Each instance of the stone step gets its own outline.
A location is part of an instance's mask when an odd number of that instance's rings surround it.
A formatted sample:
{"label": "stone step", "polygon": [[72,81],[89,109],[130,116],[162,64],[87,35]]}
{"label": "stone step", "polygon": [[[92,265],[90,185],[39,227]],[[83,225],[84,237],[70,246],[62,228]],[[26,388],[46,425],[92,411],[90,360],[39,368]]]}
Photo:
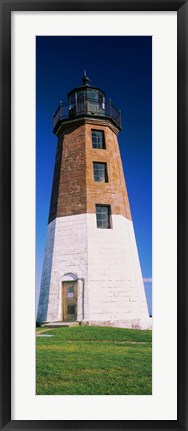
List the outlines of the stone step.
{"label": "stone step", "polygon": [[61,321],[63,322],[57,321],[59,322],[47,322],[42,324],[41,327],[53,328],[66,327],[75,327],[80,326],[80,322],[65,322]]}

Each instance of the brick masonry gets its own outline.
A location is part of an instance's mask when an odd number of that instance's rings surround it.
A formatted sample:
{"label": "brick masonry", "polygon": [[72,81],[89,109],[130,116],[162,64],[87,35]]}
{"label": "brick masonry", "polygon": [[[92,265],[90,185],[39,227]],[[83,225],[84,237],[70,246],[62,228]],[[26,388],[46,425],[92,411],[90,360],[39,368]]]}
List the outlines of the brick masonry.
{"label": "brick masonry", "polygon": [[[131,214],[122,165],[116,133],[110,126],[110,123],[98,122],[93,123],[89,120],[85,119],[81,124],[73,126],[72,123],[67,126],[63,129],[57,145],[56,159],[54,173],[51,201],[50,208],[49,223],[56,217],[78,214],[91,213],[95,213],[95,203],[101,203],[111,205],[111,210],[112,214],[120,214],[131,220]],[[95,183],[93,173],[93,162],[107,162],[108,183]],[[105,149],[92,149],[92,129],[104,131],[105,141]]]}
{"label": "brick masonry", "polygon": [[51,201],[50,205],[49,222],[50,222],[56,217],[66,216],[67,215],[82,214],[87,212],[86,203],[86,160],[85,137],[85,128],[83,124],[79,128],[73,127],[64,130],[58,142],[57,147],[53,181]]}

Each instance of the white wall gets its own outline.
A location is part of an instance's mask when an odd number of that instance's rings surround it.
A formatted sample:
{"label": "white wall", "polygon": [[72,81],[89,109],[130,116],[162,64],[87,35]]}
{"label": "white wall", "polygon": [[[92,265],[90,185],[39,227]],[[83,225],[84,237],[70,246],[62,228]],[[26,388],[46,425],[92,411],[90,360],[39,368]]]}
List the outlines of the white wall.
{"label": "white wall", "polygon": [[[62,320],[62,282],[64,274],[68,273],[72,273],[76,274],[78,278],[85,278],[85,285],[87,285],[88,260],[87,239],[87,214],[82,214],[80,215],[61,217],[57,218],[48,225],[46,246],[41,285],[42,297],[49,298],[49,302],[45,320],[50,321]],[[42,308],[40,295],[38,317],[39,320],[44,319],[44,307]],[[87,311],[88,309],[88,302],[87,291],[85,288],[84,298],[86,318],[88,319]],[[52,250],[52,243],[53,245],[53,253]]]}
{"label": "white wall", "polygon": [[[144,320],[149,317],[144,288],[132,222],[120,215],[112,215],[112,229],[97,229],[96,224],[96,214],[83,214],[74,216],[60,217],[48,224],[46,247],[42,277],[38,316],[39,320],[55,321],[62,319],[62,281],[65,274],[70,273],[76,274],[78,278],[84,278],[84,320],[100,322],[119,321],[133,321]],[[78,310],[79,317],[82,310]]]}
{"label": "white wall", "polygon": [[96,229],[96,218],[95,214],[88,214],[88,272],[90,320],[116,320],[139,319],[144,319],[148,318],[148,311],[141,271],[132,221],[131,221],[120,215],[112,215],[112,229]]}

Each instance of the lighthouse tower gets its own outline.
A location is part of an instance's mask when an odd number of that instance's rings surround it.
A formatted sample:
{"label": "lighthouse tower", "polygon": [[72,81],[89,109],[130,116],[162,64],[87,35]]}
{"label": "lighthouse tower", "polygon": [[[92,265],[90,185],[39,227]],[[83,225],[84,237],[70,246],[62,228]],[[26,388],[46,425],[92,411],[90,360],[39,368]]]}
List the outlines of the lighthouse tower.
{"label": "lighthouse tower", "polygon": [[60,103],[54,117],[54,132],[58,138],[51,199],[40,293],[37,318],[39,322],[75,321],[90,325],[99,325],[116,326],[132,328],[147,328],[149,320],[148,310],[128,198],[118,143],[117,136],[121,128],[121,113],[114,106],[101,89],[90,85],[90,81],[85,72],[83,79],[83,84],[68,93],[66,103]]}

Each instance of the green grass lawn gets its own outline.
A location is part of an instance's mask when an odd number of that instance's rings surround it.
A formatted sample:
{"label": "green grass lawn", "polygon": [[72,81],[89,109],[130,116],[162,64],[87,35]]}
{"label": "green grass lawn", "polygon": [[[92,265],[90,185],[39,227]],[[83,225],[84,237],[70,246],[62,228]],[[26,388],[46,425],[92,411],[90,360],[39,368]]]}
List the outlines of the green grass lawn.
{"label": "green grass lawn", "polygon": [[[46,331],[44,334],[49,335],[53,335],[53,337],[37,337],[36,346],[36,391],[37,395],[77,395],[139,395],[143,394],[148,395],[152,393],[152,346],[151,342],[152,335],[151,331],[128,330],[128,329],[100,327],[88,327],[59,328]],[[42,328],[37,328],[37,332],[42,331]]]}

